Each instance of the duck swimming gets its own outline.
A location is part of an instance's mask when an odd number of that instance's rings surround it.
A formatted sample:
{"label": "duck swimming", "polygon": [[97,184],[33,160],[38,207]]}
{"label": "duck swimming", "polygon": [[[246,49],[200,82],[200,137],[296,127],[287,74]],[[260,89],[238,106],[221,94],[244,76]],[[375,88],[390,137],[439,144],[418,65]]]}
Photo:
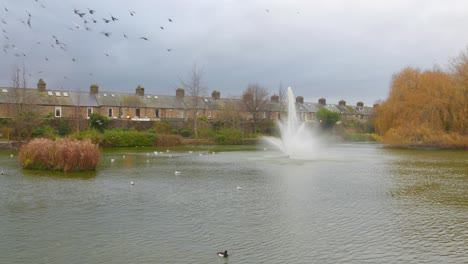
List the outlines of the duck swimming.
{"label": "duck swimming", "polygon": [[226,249],[224,252],[218,252],[217,255],[221,257],[225,257],[224,258],[228,257],[228,254]]}

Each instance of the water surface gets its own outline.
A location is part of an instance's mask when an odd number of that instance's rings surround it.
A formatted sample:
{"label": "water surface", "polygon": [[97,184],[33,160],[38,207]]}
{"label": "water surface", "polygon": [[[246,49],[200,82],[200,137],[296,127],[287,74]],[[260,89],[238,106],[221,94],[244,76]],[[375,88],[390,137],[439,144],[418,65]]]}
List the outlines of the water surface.
{"label": "water surface", "polygon": [[[341,144],[328,147],[314,160],[288,160],[279,152],[267,149],[227,151],[208,149],[157,149],[122,149],[103,152],[98,172],[91,173],[69,174],[25,171],[18,168],[16,157],[10,158],[10,151],[0,151],[0,161],[5,174],[0,177],[0,263],[397,263],[468,263],[468,152],[461,151],[389,150],[377,144]],[[227,249],[230,255],[228,259],[217,257],[215,253]]]}

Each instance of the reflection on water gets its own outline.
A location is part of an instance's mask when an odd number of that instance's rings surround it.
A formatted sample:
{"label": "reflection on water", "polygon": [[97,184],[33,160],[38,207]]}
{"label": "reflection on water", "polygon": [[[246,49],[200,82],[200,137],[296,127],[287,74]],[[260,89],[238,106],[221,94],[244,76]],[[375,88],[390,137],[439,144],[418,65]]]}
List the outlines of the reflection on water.
{"label": "reflection on water", "polygon": [[[19,169],[15,160],[9,157],[9,152],[0,152],[0,163],[6,173],[0,177],[0,263],[396,263],[467,263],[468,240],[468,153],[461,151],[422,151],[385,149],[376,144],[341,144],[329,147],[319,158],[312,160],[290,160],[273,150],[252,150],[212,148],[131,149],[107,150],[103,152],[98,171],[93,173],[68,174],[26,171]],[[227,261],[217,257],[215,253],[227,249],[230,255]]]}

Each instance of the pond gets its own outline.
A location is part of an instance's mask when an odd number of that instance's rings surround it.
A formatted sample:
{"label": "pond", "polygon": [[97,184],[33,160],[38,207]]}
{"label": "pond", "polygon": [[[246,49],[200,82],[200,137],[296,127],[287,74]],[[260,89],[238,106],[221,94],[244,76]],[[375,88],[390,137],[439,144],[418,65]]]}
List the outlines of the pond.
{"label": "pond", "polygon": [[[103,152],[97,172],[71,174],[25,171],[18,167],[16,153],[4,150],[0,152],[0,166],[4,173],[0,178],[0,263],[397,263],[468,263],[468,151],[412,150],[387,149],[378,144],[343,144],[329,145],[318,157],[310,160],[289,159],[278,151],[261,146],[233,149],[213,147],[172,148],[168,149],[139,148],[107,150]],[[224,259],[217,256],[215,252],[228,250],[229,257]]]}

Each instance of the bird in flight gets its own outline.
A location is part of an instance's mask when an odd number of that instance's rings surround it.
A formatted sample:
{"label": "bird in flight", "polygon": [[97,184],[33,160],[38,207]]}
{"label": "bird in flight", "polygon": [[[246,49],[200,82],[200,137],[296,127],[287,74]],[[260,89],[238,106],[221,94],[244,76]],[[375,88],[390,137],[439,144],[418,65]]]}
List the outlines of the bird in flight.
{"label": "bird in flight", "polygon": [[95,12],[96,11],[88,8],[90,14],[94,14]]}
{"label": "bird in flight", "polygon": [[169,23],[170,22],[173,22],[171,18],[168,18]]}
{"label": "bird in flight", "polygon": [[133,15],[137,12],[130,10],[129,10],[131,16],[135,16]]}
{"label": "bird in flight", "polygon": [[119,20],[115,17],[114,16],[113,17],[111,13],[111,18],[113,22],[114,20],[114,22]]}
{"label": "bird in flight", "polygon": [[163,30],[164,30],[164,27],[162,26],[159,27]]}
{"label": "bird in flight", "polygon": [[140,37],[140,39],[142,39],[146,41],[150,40],[149,39],[145,37]]}
{"label": "bird in flight", "polygon": [[109,19],[102,18],[105,23],[109,23],[111,20]]}
{"label": "bird in flight", "polygon": [[108,37],[112,34],[111,32],[107,32],[104,31],[100,33],[104,34],[107,38]]}

